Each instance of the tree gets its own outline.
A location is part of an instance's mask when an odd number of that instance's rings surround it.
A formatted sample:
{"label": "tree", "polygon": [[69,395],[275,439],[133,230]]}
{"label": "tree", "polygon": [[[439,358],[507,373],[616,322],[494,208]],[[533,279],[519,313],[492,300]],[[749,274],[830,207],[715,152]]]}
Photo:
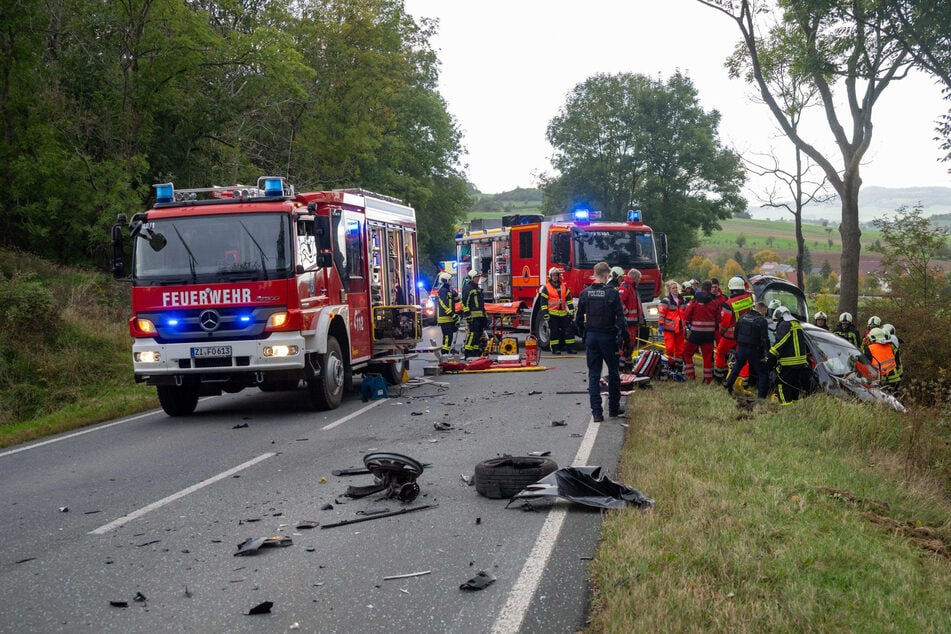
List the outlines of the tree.
{"label": "tree", "polygon": [[555,150],[551,162],[558,175],[542,177],[546,212],[564,211],[581,202],[603,211],[607,219],[621,219],[632,204],[642,209],[650,226],[669,235],[670,270],[678,270],[698,242],[697,229],[708,234],[719,227],[719,222],[746,208],[739,191],[744,179],[737,153],[721,147],[717,134],[720,117],[718,111],[705,112],[700,105],[696,89],[688,77],[678,72],[666,81],[625,73],[616,75],[596,75],[575,86],[558,114],[548,123],[547,138]]}
{"label": "tree", "polygon": [[[881,28],[887,20],[880,12],[869,12],[869,0],[779,0],[780,22],[763,28],[757,20],[772,15],[772,3],[759,0],[696,0],[734,19],[740,31],[748,56],[750,76],[759,89],[762,98],[787,137],[822,169],[841,201],[840,234],[842,238],[840,310],[856,313],[858,303],[858,283],[861,231],[859,225],[858,196],[861,185],[860,166],[871,142],[874,105],[887,87],[906,73],[912,61],[908,52]],[[794,127],[770,86],[765,71],[764,60],[773,55],[788,59],[790,68],[800,70],[818,92],[829,128],[840,155],[840,169]],[[845,107],[835,98],[834,89],[839,79],[845,92]]]}
{"label": "tree", "polygon": [[918,205],[909,210],[906,206],[898,207],[895,218],[887,217],[874,220],[872,224],[882,232],[882,270],[878,272],[881,279],[887,282],[891,290],[891,296],[899,308],[934,303],[940,293],[946,286],[943,282],[943,271],[932,264],[935,255],[948,241],[948,229],[933,226],[922,215],[922,207]]}
{"label": "tree", "polygon": [[754,255],[754,260],[757,267],[761,266],[766,262],[775,262],[779,260],[779,256],[775,251],[768,249],[758,251]]}
{"label": "tree", "polygon": [[746,243],[746,238],[744,234],[740,233],[735,239],[735,241],[737,245],[741,250]]}
{"label": "tree", "polygon": [[826,258],[823,263],[820,269],[820,275],[824,278],[828,278],[833,271],[832,266]]}

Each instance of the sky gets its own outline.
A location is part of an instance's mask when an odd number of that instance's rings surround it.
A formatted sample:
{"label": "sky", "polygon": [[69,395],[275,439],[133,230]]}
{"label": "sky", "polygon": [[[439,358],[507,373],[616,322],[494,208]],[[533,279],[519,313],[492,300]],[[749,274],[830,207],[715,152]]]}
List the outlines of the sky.
{"label": "sky", "polygon": [[[438,34],[430,41],[441,62],[439,89],[464,136],[464,173],[483,194],[537,186],[536,174],[551,172],[551,147],[544,138],[548,122],[559,113],[573,87],[595,74],[638,73],[666,79],[679,69],[693,80],[704,110],[718,110],[722,117],[719,130],[721,143],[745,155],[791,155],[791,144],[781,135],[766,106],[749,101],[754,90],[742,81],[728,79],[723,63],[740,37],[738,26],[727,17],[693,0],[405,0],[406,11],[415,17],[437,18]],[[888,86],[873,111],[873,141],[862,169],[863,184],[887,187],[951,186],[950,165],[937,162],[941,154],[934,140],[934,122],[949,106],[932,80],[921,74]],[[809,127],[808,139],[832,158],[838,158],[822,113],[816,110],[817,124]],[[768,184],[754,180],[746,188],[751,202],[763,196]]]}

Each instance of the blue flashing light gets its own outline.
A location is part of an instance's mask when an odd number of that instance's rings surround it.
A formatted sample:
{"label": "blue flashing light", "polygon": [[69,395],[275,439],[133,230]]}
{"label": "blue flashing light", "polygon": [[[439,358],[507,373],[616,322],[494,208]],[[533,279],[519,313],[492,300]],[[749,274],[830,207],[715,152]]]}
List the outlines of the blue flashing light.
{"label": "blue flashing light", "polygon": [[591,213],[589,209],[577,209],[573,211],[573,215],[575,222],[589,222]]}
{"label": "blue flashing light", "polygon": [[250,315],[242,315],[238,318],[241,323],[247,323],[251,322],[252,319]]}
{"label": "blue flashing light", "polygon": [[641,210],[637,209],[632,209],[627,211],[627,221],[630,223],[640,223],[642,220],[642,215]]}
{"label": "blue flashing light", "polygon": [[158,184],[154,185],[156,192],[156,203],[170,203],[174,201],[174,187],[172,183],[166,183],[164,184]]}
{"label": "blue flashing light", "polygon": [[173,327],[173,328],[178,326],[180,322],[178,318],[168,318],[166,323],[169,327]]}
{"label": "blue flashing light", "polygon": [[425,288],[425,283],[421,280],[417,282],[417,287],[421,289]]}
{"label": "blue flashing light", "polygon": [[276,197],[284,195],[283,179],[279,177],[263,177],[263,183],[264,195],[267,197]]}

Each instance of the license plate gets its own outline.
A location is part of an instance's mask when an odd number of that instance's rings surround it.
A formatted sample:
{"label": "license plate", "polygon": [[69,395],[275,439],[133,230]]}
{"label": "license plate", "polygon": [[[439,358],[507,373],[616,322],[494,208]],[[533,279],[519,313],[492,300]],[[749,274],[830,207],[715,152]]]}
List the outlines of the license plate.
{"label": "license plate", "polygon": [[209,347],[191,347],[191,357],[194,358],[222,357],[230,357],[232,354],[232,346],[213,346]]}

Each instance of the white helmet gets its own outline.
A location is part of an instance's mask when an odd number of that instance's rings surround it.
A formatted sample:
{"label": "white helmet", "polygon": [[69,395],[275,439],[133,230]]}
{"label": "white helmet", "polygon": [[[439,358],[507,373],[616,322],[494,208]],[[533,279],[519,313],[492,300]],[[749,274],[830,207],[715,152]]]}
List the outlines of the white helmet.
{"label": "white helmet", "polygon": [[483,275],[476,269],[472,269],[468,272],[467,277],[471,279]]}
{"label": "white helmet", "polygon": [[827,316],[824,312],[820,311],[817,311],[814,316],[814,320],[820,320],[818,319],[827,320]]}
{"label": "white helmet", "polygon": [[852,315],[848,312],[844,312],[839,315],[839,322],[845,322],[852,323],[853,319]]}
{"label": "white helmet", "polygon": [[745,290],[746,285],[744,279],[738,276],[733,276],[728,282],[728,289],[732,291],[735,290]]}
{"label": "white helmet", "polygon": [[772,315],[776,309],[782,305],[779,299],[771,299],[768,305],[768,312]]}
{"label": "white helmet", "polygon": [[877,316],[873,315],[868,320],[867,324],[870,329],[874,328],[881,327],[881,319]]}
{"label": "white helmet", "polygon": [[785,314],[789,314],[789,309],[782,305],[780,305],[774,310],[772,315],[773,321],[777,322],[781,320]]}
{"label": "white helmet", "polygon": [[887,337],[895,336],[895,327],[891,324],[884,324],[881,328]]}
{"label": "white helmet", "polygon": [[561,275],[561,271],[562,270],[557,267],[551,267],[548,271],[548,277],[550,278],[555,274]]}
{"label": "white helmet", "polygon": [[447,272],[441,272],[438,277],[438,281],[442,284],[446,284],[452,282],[452,275]]}
{"label": "white helmet", "polygon": [[624,277],[625,273],[623,269],[619,266],[612,267],[610,272],[612,278],[617,279]]}
{"label": "white helmet", "polygon": [[883,329],[876,327],[871,329],[869,333],[869,338],[872,342],[879,343],[886,343],[887,337]]}

